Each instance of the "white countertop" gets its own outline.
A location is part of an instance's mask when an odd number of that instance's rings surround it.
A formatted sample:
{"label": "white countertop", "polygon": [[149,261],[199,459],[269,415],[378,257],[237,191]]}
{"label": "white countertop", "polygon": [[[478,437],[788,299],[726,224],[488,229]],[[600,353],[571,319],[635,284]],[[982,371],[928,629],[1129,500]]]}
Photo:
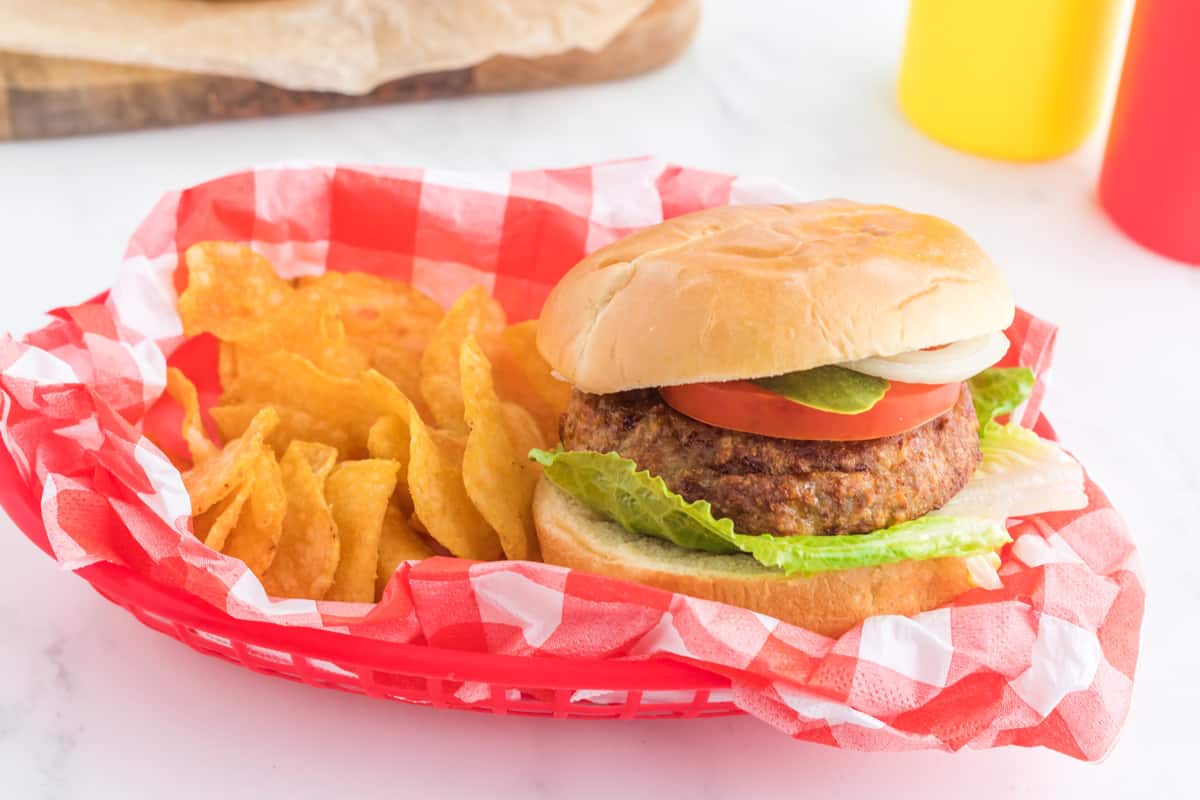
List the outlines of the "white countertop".
{"label": "white countertop", "polygon": [[1097,208],[1094,191],[1103,133],[1073,156],[1042,166],[1017,166],[972,158],[935,145],[904,123],[892,97],[905,15],[901,2],[793,3],[711,0],[698,41],[679,63],[653,76],[606,86],[58,141],[0,144],[0,263],[7,282],[0,296],[0,328],[24,331],[48,308],[85,299],[111,283],[128,234],[162,192],[258,162],[286,159],[340,160],[469,169],[568,165],[648,153],[700,168],[776,176],[812,194],[888,202],[949,217],[975,236],[1004,268],[1020,304],[1062,326],[1047,411],[1062,437],[1124,513],[1140,544],[1150,598],[1132,711],[1122,739],[1106,763],[1088,766],[1050,752],[1013,749],[961,753],[859,754],[793,742],[753,719],[571,723],[436,711],[321,691],[260,676],[199,655],[144,628],[38,553],[5,518],[0,526],[0,798],[396,797],[746,797],[933,798],[1181,796],[1190,781],[1200,714],[1200,640],[1197,636],[1200,574],[1195,548],[1200,508],[1200,270],[1158,258],[1123,237]]}

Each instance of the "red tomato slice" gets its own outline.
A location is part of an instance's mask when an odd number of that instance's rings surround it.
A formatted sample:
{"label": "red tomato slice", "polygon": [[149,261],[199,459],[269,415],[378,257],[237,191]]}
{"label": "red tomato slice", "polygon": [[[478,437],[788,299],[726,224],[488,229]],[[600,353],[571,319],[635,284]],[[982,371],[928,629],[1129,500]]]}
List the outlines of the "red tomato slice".
{"label": "red tomato slice", "polygon": [[747,381],[732,381],[663,387],[659,390],[667,404],[684,415],[716,427],[780,438],[827,441],[853,441],[879,438],[911,430],[948,411],[956,404],[961,391],[961,383],[933,385],[892,382],[886,394],[870,410],[854,415],[827,412],[798,404]]}

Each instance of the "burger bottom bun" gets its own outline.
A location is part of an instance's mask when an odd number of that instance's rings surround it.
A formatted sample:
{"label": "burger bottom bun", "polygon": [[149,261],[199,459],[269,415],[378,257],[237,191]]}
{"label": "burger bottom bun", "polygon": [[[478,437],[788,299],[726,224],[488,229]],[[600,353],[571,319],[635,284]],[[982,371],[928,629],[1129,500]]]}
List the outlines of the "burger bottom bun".
{"label": "burger bottom bun", "polygon": [[653,537],[633,534],[572,498],[543,477],[536,489],[532,511],[545,562],[643,584],[686,595],[744,607],[827,636],[839,636],[867,618],[882,614],[909,615],[941,607],[974,586],[962,558],[948,558],[903,562],[802,576],[789,577],[742,554],[723,555],[689,550]]}

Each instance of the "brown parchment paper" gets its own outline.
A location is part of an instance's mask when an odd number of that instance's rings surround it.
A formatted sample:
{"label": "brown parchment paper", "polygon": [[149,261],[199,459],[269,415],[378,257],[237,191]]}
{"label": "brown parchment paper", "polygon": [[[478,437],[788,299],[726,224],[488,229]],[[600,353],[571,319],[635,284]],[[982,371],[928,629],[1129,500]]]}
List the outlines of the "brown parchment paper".
{"label": "brown parchment paper", "polygon": [[0,50],[175,69],[256,79],[286,88],[336,91],[349,94],[365,93],[382,83],[408,75],[467,67],[499,54],[532,58],[576,48],[598,50],[652,4],[650,0],[223,0],[0,0]]}

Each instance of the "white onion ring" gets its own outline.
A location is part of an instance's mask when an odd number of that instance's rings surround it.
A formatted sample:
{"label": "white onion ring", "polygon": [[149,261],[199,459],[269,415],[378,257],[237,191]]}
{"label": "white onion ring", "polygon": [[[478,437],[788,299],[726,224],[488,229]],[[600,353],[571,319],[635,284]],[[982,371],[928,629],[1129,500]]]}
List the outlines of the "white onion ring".
{"label": "white onion ring", "polygon": [[977,337],[960,341],[935,350],[918,350],[887,357],[874,357],[844,363],[839,366],[864,374],[905,383],[942,384],[964,381],[991,366],[1007,352],[1010,343],[1002,332],[997,331]]}

